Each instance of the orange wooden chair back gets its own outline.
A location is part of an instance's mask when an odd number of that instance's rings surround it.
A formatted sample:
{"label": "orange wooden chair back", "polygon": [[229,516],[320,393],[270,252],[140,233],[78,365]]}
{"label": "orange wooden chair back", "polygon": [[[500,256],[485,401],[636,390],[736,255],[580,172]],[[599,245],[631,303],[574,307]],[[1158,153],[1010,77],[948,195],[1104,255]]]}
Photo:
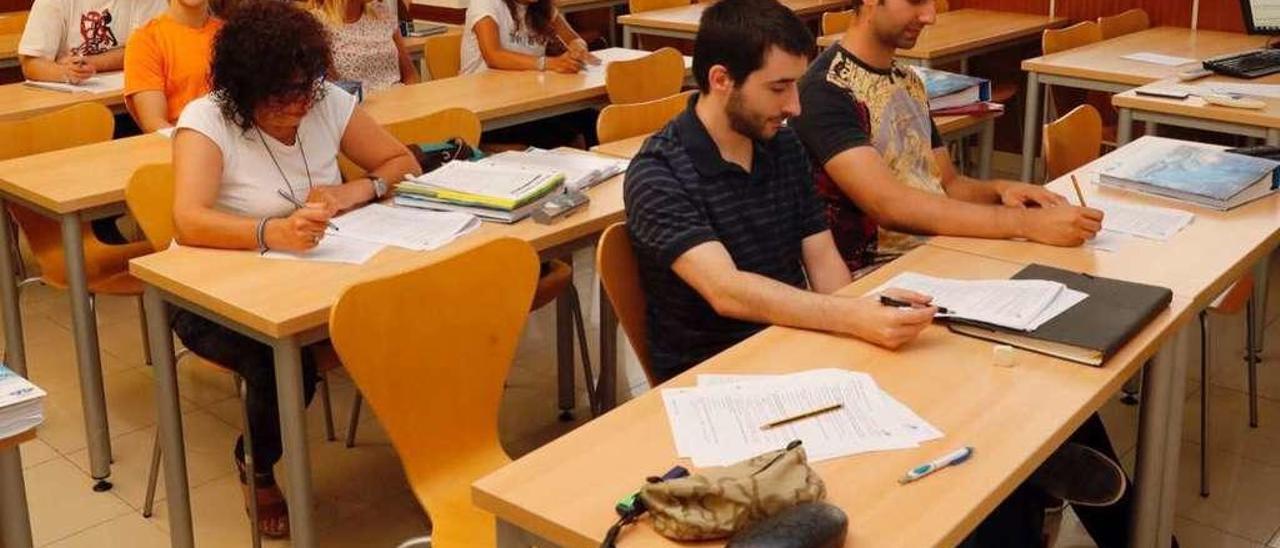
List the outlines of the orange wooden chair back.
{"label": "orange wooden chair back", "polygon": [[638,265],[625,223],[618,223],[609,227],[603,232],[597,247],[597,270],[606,294],[630,343],[638,358],[651,386],[657,386],[657,381],[652,371],[647,346],[646,299],[641,280]]}
{"label": "orange wooden chair back", "polygon": [[655,132],[685,109],[690,96],[695,92],[689,91],[649,102],[633,104],[615,104],[604,107],[597,119],[597,136],[600,143],[607,143]]}
{"label": "orange wooden chair back", "polygon": [[676,48],[664,47],[646,56],[631,60],[611,62],[606,68],[605,84],[610,103],[617,104],[639,103],[667,97],[680,92],[685,78],[685,68],[683,55]]}
{"label": "orange wooden chair back", "polygon": [[1079,106],[1060,118],[1044,126],[1043,137],[1046,173],[1046,180],[1051,181],[1068,173],[1098,158],[1102,144],[1102,121],[1100,113],[1091,105],[1085,104]]}

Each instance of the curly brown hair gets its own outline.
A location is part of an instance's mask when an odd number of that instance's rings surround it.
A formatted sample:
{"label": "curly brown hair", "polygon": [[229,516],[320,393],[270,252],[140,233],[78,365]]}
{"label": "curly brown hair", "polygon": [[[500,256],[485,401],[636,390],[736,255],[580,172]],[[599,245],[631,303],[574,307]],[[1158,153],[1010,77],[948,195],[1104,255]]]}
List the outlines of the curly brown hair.
{"label": "curly brown hair", "polygon": [[246,131],[253,127],[255,110],[269,102],[318,101],[323,98],[324,90],[323,80],[333,63],[329,33],[317,19],[291,2],[276,0],[250,0],[238,4],[215,38],[211,71],[212,96],[227,119]]}

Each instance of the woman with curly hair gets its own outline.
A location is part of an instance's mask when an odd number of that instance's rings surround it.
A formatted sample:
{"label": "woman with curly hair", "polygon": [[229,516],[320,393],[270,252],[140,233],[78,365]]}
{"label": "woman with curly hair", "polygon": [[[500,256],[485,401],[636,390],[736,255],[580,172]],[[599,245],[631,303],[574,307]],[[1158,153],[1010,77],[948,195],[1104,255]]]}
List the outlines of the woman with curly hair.
{"label": "woman with curly hair", "polygon": [[[174,221],[177,241],[183,245],[252,250],[276,249],[298,251],[314,248],[323,236],[327,221],[335,214],[382,197],[388,192],[388,184],[420,170],[410,153],[356,104],[356,98],[323,80],[333,64],[328,36],[319,20],[289,2],[258,0],[239,5],[214,40],[211,93],[188,104],[179,118],[173,146],[175,177]],[[257,527],[265,537],[287,537],[289,526],[284,496],[274,482],[272,468],[282,455],[272,350],[268,346],[188,312],[175,311],[171,323],[185,346],[200,356],[238,372],[245,380],[256,491],[245,496],[255,497],[259,508]],[[317,350],[314,346],[303,350],[304,399],[309,402],[315,390]],[[342,182],[337,161],[340,152],[368,173],[364,178]],[[244,439],[236,444],[235,459],[245,484]],[[281,193],[306,201],[305,207],[295,208]]]}

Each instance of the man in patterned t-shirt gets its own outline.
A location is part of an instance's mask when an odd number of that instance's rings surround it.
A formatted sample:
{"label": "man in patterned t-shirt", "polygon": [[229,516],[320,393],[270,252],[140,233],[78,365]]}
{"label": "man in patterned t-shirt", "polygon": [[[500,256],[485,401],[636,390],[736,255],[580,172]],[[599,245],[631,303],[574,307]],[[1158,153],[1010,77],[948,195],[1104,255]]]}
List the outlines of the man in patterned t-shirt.
{"label": "man in patterned t-shirt", "polygon": [[861,6],[854,0],[856,15],[842,39],[817,57],[800,83],[802,113],[789,122],[805,144],[817,169],[818,190],[827,202],[827,214],[839,249],[855,276],[920,245],[925,235],[939,234],[993,238],[1022,238],[1055,245],[1076,246],[1091,238],[1101,228],[1101,211],[1068,205],[1066,199],[1039,186],[1004,180],[979,181],[957,173],[929,115],[925,86],[913,70],[893,63],[895,48],[911,49],[924,27],[934,21],[935,12],[932,0],[885,0]]}

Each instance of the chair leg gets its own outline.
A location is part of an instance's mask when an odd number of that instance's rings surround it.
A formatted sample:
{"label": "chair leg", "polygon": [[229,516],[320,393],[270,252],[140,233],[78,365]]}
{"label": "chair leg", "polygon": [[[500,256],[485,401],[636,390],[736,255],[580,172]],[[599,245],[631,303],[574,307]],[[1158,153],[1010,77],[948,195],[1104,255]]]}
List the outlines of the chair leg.
{"label": "chair leg", "polygon": [[147,327],[147,321],[145,309],[143,302],[142,296],[139,296],[137,300],[138,310],[141,326],[142,343],[144,351],[144,360],[146,365],[152,365],[152,358],[150,346],[149,335]]}
{"label": "chair leg", "polygon": [[1210,385],[1209,380],[1209,346],[1210,342],[1207,312],[1201,311],[1199,315],[1199,320],[1201,328],[1201,347],[1200,358],[1201,380],[1201,395],[1200,432],[1201,436],[1200,453],[1200,497],[1209,497],[1209,470],[1208,461],[1210,452],[1209,447],[1210,443],[1208,423],[1209,419],[1209,397],[1208,390]]}
{"label": "chair leg", "polygon": [[556,312],[556,347],[558,407],[560,411],[559,420],[564,421],[571,421],[576,403],[575,376],[574,367],[572,324],[572,313],[570,303],[566,295],[561,295],[555,300]]}
{"label": "chair leg", "polygon": [[580,295],[572,284],[568,287],[567,296],[570,301],[580,354],[583,363],[584,379],[590,408],[593,416],[598,416],[602,410],[599,404],[598,388],[595,382],[593,370],[591,365],[587,343],[586,330],[581,306]]}
{"label": "chair leg", "polygon": [[251,428],[247,402],[247,387],[243,378],[237,374],[233,376],[236,384],[237,395],[240,400],[243,425],[243,434],[244,460],[249,491],[248,504],[251,532],[251,536],[253,548],[261,548],[262,540],[261,532],[258,527],[259,519],[256,488],[256,469],[251,436]]}
{"label": "chair leg", "polygon": [[353,447],[358,426],[362,403],[362,395],[357,388],[349,417],[349,423],[345,443],[345,447],[349,448]]}
{"label": "chair leg", "polygon": [[318,380],[325,423],[325,431],[327,441],[336,441],[336,437],[331,403],[329,383],[326,374],[321,373]]}
{"label": "chair leg", "polygon": [[150,518],[153,514],[154,502],[161,462],[161,442],[159,429],[158,427],[153,444],[153,449],[151,462],[149,472],[148,481],[142,514],[144,518]]}
{"label": "chair leg", "polygon": [[1246,303],[1246,354],[1249,398],[1249,425],[1256,429],[1259,423],[1258,412],[1258,392],[1257,367],[1261,351],[1257,335],[1257,327],[1255,315],[1256,309],[1255,299],[1251,297]]}

